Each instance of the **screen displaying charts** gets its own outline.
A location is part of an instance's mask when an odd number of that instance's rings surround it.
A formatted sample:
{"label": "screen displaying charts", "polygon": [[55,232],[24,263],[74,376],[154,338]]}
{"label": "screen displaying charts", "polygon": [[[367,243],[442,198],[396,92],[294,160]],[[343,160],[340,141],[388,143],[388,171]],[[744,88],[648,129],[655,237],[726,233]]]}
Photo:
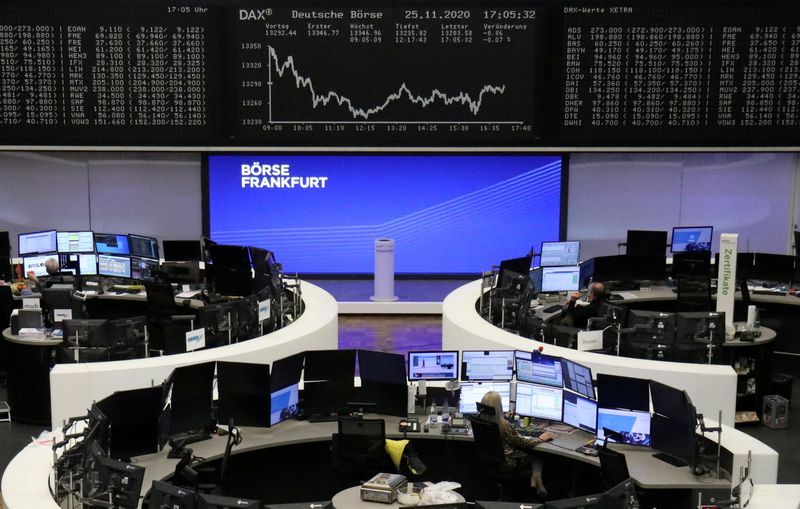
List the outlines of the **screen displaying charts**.
{"label": "screen displaying charts", "polygon": [[477,413],[477,403],[480,402],[486,393],[492,391],[496,392],[500,394],[504,412],[509,411],[510,406],[511,384],[508,382],[462,382],[460,387],[459,412],[463,414],[472,414]]}
{"label": "screen displaying charts", "polygon": [[542,273],[541,292],[555,292],[578,291],[580,284],[580,267],[578,265],[565,267],[542,267]]}
{"label": "screen displaying charts", "polygon": [[412,351],[408,353],[408,378],[410,381],[421,380],[452,380],[457,378],[458,372],[458,363],[459,351]]}
{"label": "screen displaying charts", "polygon": [[55,252],[57,246],[55,230],[47,231],[19,234],[18,238],[18,251],[20,256],[31,254]]}
{"label": "screen displaying charts", "polygon": [[620,434],[623,439],[619,440],[608,436],[608,442],[620,442],[631,445],[650,446],[650,421],[651,417],[649,412],[615,409],[599,408],[597,415],[597,438],[603,441],[606,437],[604,428],[614,431]]}
{"label": "screen displaying charts", "polygon": [[523,351],[516,351],[515,357],[516,365],[517,380],[531,383],[548,385],[560,388],[563,386],[562,367],[560,358],[541,354],[537,351],[532,353]]}
{"label": "screen displaying charts", "polygon": [[129,257],[123,257],[107,255],[98,255],[98,275],[126,278],[130,278],[131,272],[131,261]]}
{"label": "screen displaying charts", "polygon": [[514,351],[510,350],[506,351],[462,351],[462,362],[461,379],[467,381],[511,381],[513,375],[514,365]]}
{"label": "screen displaying charts", "polygon": [[562,421],[563,390],[559,388],[543,386],[522,382],[518,382],[516,388],[516,413],[522,416],[558,421]]}
{"label": "screen displaying charts", "polygon": [[57,231],[57,245],[59,253],[89,253],[94,252],[94,235],[92,231]]}
{"label": "screen displaying charts", "polygon": [[564,358],[561,359],[563,380],[565,388],[591,399],[596,399],[591,369],[587,367]]}
{"label": "screen displaying charts", "polygon": [[580,241],[566,241],[564,242],[542,242],[539,266],[543,267],[577,265],[579,260]]}

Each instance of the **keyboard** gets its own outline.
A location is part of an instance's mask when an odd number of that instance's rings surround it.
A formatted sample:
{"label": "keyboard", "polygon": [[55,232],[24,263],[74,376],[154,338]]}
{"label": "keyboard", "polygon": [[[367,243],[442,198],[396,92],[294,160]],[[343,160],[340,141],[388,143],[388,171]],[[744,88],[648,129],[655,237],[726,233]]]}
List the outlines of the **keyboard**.
{"label": "keyboard", "polygon": [[766,290],[751,290],[750,294],[751,293],[757,295],[765,295],[782,296],[786,296],[787,292],[776,290],[764,289]]}
{"label": "keyboard", "polygon": [[524,437],[531,438],[537,438],[546,431],[535,428],[531,428],[517,427],[516,429],[519,434]]}
{"label": "keyboard", "polygon": [[553,305],[543,309],[543,312],[550,313],[552,313],[561,310],[563,306],[559,304],[554,304],[556,305]]}

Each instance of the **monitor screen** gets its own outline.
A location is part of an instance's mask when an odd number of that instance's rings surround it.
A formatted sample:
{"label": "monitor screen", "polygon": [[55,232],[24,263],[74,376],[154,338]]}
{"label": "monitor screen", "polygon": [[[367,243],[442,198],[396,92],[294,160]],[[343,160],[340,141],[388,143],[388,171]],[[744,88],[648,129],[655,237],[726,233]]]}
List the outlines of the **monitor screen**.
{"label": "monitor screen", "polygon": [[293,384],[293,385],[272,391],[270,395],[271,400],[270,405],[270,427],[276,424],[295,417],[299,414],[299,384]]}
{"label": "monitor screen", "polygon": [[[790,255],[785,255],[762,253],[754,253],[754,259],[753,264],[748,274],[749,279],[786,283],[792,281],[794,273],[795,257]],[[738,258],[737,260],[737,274],[738,272]]]}
{"label": "monitor screen", "polygon": [[463,414],[473,414],[477,413],[477,403],[480,402],[486,393],[492,391],[496,392],[500,394],[504,412],[508,412],[510,408],[511,383],[507,382],[464,382],[460,384],[459,412]]}
{"label": "monitor screen", "polygon": [[125,278],[131,278],[131,260],[129,257],[105,255],[102,254],[97,256],[97,271],[99,275],[105,276]]}
{"label": "monitor screen", "polygon": [[408,351],[408,377],[409,381],[423,380],[453,380],[458,378],[458,369],[459,351]]}
{"label": "monitor screen", "polygon": [[649,380],[606,374],[597,374],[597,387],[598,401],[599,405],[605,408],[617,408],[635,410],[646,412],[650,411],[649,390]]}
{"label": "monitor screen", "polygon": [[201,241],[197,240],[162,240],[163,250],[163,256],[166,261],[203,261]]}
{"label": "monitor screen", "polygon": [[709,343],[718,344],[722,344],[725,340],[725,312],[714,312],[698,311],[696,312],[681,312],[677,314],[675,329],[675,342],[683,344]]}
{"label": "monitor screen", "polygon": [[560,292],[575,291],[579,290],[580,284],[580,267],[576,265],[567,267],[542,267],[542,281],[540,291],[545,293],[554,292]]}
{"label": "monitor screen", "polygon": [[57,250],[61,253],[92,253],[95,251],[94,240],[94,233],[91,231],[57,231]]}
{"label": "monitor screen", "polygon": [[517,381],[520,381],[547,385],[560,388],[563,387],[562,366],[560,358],[542,354],[537,351],[532,352],[516,351],[515,357]]}
{"label": "monitor screen", "polygon": [[108,234],[96,233],[94,236],[96,249],[97,253],[117,255],[129,255],[129,253],[128,235],[113,234]]}
{"label": "monitor screen", "polygon": [[674,254],[676,252],[693,251],[711,251],[711,247],[713,231],[713,226],[692,226],[690,227],[674,227],[672,231],[671,250]]}
{"label": "monitor screen", "polygon": [[626,254],[630,255],[653,256],[657,256],[664,257],[666,252],[668,231],[627,230],[626,243]]}
{"label": "monitor screen", "polygon": [[[396,241],[396,273],[464,274],[485,271],[508,253],[525,253],[542,240],[559,238],[562,163],[561,156],[522,154],[209,154],[207,207],[210,238],[224,244],[252,245],[277,252],[285,269],[305,273],[373,273],[374,240],[383,236]],[[490,204],[491,218],[480,221],[471,220],[478,204]],[[266,176],[266,168],[280,168],[285,176]],[[293,212],[265,219],[265,210]],[[497,239],[489,242],[475,242],[475,239]]]}
{"label": "monitor screen", "polygon": [[196,496],[194,491],[178,486],[173,485],[165,482],[154,480],[150,491],[149,502],[149,507],[156,508],[160,508],[165,507],[171,509],[193,509],[195,506],[195,500]]}
{"label": "monitor screen", "polygon": [[565,241],[563,242],[542,242],[539,266],[544,267],[577,265],[579,261],[580,241]]}
{"label": "monitor screen", "polygon": [[563,393],[563,422],[577,428],[593,434],[597,433],[597,403],[592,400],[565,390]]}
{"label": "monitor screen", "polygon": [[130,257],[131,273],[130,278],[145,281],[155,281],[160,268],[159,261],[155,259],[135,257]]}
{"label": "monitor screen", "polygon": [[18,234],[18,251],[20,256],[33,254],[53,252],[57,251],[57,235],[55,230]]}
{"label": "monitor screen", "polygon": [[563,391],[561,388],[543,386],[521,382],[516,383],[516,396],[515,405],[516,413],[522,416],[558,421],[562,421]]}
{"label": "monitor screen", "polygon": [[406,386],[406,363],[403,355],[395,353],[359,349],[357,353],[359,374],[363,387],[363,382],[374,382],[384,384],[390,384]]}
{"label": "monitor screen", "polygon": [[130,234],[128,236],[130,251],[130,255],[145,258],[158,259],[159,257],[158,241],[154,238]]}
{"label": "monitor screen", "polygon": [[590,368],[574,362],[568,359],[562,358],[561,363],[563,379],[565,388],[593,400],[596,398],[593,382],[592,373]]}
{"label": "monitor screen", "polygon": [[511,381],[514,369],[514,351],[510,350],[504,350],[502,351],[462,351],[462,358],[461,379],[465,381]]}
{"label": "monitor screen", "polygon": [[95,254],[91,253],[85,253],[81,254],[73,253],[67,254],[59,254],[59,263],[61,272],[68,272],[75,275],[97,275],[97,258]]}
{"label": "monitor screen", "polygon": [[653,412],[668,418],[691,424],[693,430],[696,423],[696,415],[690,399],[687,392],[652,380],[650,382],[650,389],[652,400]]}
{"label": "monitor screen", "polygon": [[616,440],[609,436],[607,442],[619,442],[631,445],[646,446],[650,447],[650,431],[651,417],[649,412],[645,411],[622,410],[599,407],[597,413],[597,438],[604,441],[606,437],[605,430],[606,428],[622,435],[621,440]]}
{"label": "monitor screen", "polygon": [[[657,414],[652,416],[651,425],[651,447],[659,451],[666,453],[674,458],[678,458],[681,463],[694,466],[696,460],[697,450],[697,438],[695,434],[696,423],[690,423],[672,419]],[[669,462],[674,464],[674,460]]]}
{"label": "monitor screen", "polygon": [[26,278],[31,271],[38,277],[47,276],[47,273],[45,263],[48,259],[53,258],[58,262],[58,256],[54,254],[50,255],[36,256],[28,256],[23,258],[23,263],[24,273]]}
{"label": "monitor screen", "polygon": [[669,313],[656,311],[630,310],[628,322],[629,327],[635,329],[638,340],[642,342],[652,342],[668,345],[674,343],[675,339],[676,319],[675,313]]}

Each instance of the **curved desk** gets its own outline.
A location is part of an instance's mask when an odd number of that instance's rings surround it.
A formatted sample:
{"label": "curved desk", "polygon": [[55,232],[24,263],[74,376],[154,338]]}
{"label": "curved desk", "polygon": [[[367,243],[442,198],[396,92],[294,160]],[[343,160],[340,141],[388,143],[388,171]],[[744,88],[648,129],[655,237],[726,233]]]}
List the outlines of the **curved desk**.
{"label": "curved desk", "polygon": [[305,305],[305,311],[295,322],[263,336],[238,343],[210,349],[168,356],[118,361],[74,364],[57,364],[50,373],[52,429],[71,416],[82,415],[91,404],[117,391],[148,387],[162,382],[176,367],[218,360],[223,361],[258,363],[271,363],[275,360],[306,350],[336,349],[338,345],[338,305],[331,295],[317,286],[304,282],[302,298]]}
{"label": "curved desk", "polygon": [[[57,505],[50,495],[48,481],[53,460],[49,443],[42,446],[29,446],[22,450],[9,464],[2,481],[2,491],[7,509],[57,509]],[[631,475],[640,487],[647,489],[714,489],[730,490],[730,480],[699,479],[686,467],[674,467],[652,457],[653,450],[626,446],[620,446],[619,450],[626,456]],[[330,441],[331,435],[337,431],[337,423],[311,423],[304,421],[288,421],[271,428],[241,428],[243,442],[232,451],[235,456],[276,448],[305,445]],[[763,445],[740,431],[724,426],[723,435],[723,447],[735,457],[744,449],[753,451],[753,476],[761,475],[767,460],[763,458]],[[168,459],[166,450],[135,458],[135,464],[146,467],[142,495],[146,494],[154,480],[163,480],[173,475],[178,459]],[[221,458],[228,438],[214,435],[212,439],[191,444],[194,454],[211,461]],[[599,468],[599,459],[546,443],[536,448],[543,453],[558,456],[591,467]],[[407,436],[419,447],[432,441],[444,441],[439,427],[428,433],[411,433]],[[383,416],[367,416],[385,418],[388,438],[403,438],[396,431],[399,417]],[[446,438],[467,446],[472,439],[469,435]],[[312,500],[314,494],[304,493],[297,502]],[[319,461],[327,463],[329,458],[304,458],[308,462]],[[61,438],[61,430],[49,435]],[[775,483],[776,470],[771,481],[759,481]],[[301,472],[289,472],[289,475],[301,475]]]}
{"label": "curved desk", "polygon": [[50,410],[49,405],[50,399],[49,372],[53,362],[56,347],[62,343],[62,339],[22,339],[11,333],[11,328],[6,328],[2,333],[3,338],[7,343],[8,358],[7,367],[8,374],[7,379],[8,401],[12,409],[12,417],[15,422],[19,422],[46,425],[50,423]]}

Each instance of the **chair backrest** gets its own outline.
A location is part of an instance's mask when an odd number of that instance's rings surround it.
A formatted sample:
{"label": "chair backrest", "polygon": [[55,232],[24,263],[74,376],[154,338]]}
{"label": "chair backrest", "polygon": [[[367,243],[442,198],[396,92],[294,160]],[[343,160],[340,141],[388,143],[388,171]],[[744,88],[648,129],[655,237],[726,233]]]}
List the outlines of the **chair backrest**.
{"label": "chair backrest", "polygon": [[147,297],[147,311],[149,315],[170,315],[177,314],[177,306],[174,299],[174,295],[171,284],[167,283],[145,282],[145,289]]}
{"label": "chair backrest", "polygon": [[476,417],[470,417],[470,421],[475,445],[475,455],[478,460],[488,466],[498,466],[505,463],[505,455],[503,445],[503,440],[497,423],[489,421]]}
{"label": "chair backrest", "polygon": [[14,307],[13,298],[10,286],[0,286],[0,329],[4,330],[6,328],[10,326],[10,315]]}
{"label": "chair backrest", "polygon": [[602,478],[603,484],[605,489],[609,489],[621,483],[630,477],[628,469],[625,455],[604,446],[599,449],[598,454],[601,465]]}
{"label": "chair backrest", "polygon": [[339,418],[338,423],[338,437],[339,455],[346,457],[383,457],[385,444],[385,421],[381,419],[367,419]]}

